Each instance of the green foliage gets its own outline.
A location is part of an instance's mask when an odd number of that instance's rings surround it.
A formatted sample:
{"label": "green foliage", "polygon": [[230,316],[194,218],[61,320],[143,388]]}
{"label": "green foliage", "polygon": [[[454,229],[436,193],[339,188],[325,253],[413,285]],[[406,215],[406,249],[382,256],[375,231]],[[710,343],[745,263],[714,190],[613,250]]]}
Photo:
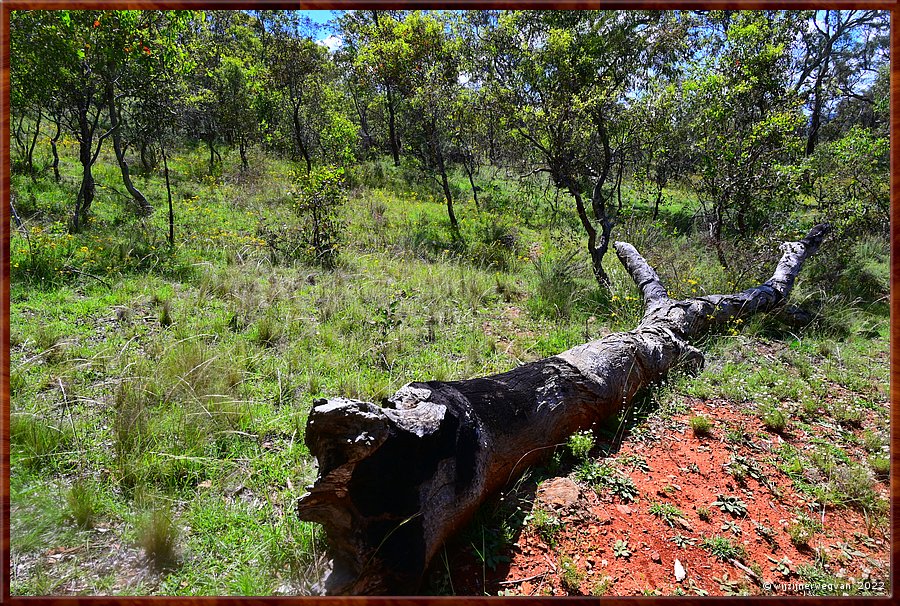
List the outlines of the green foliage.
{"label": "green foliage", "polygon": [[719,495],[712,505],[717,506],[724,512],[736,517],[740,517],[746,515],[746,505],[739,497],[733,496],[727,496]]}
{"label": "green foliage", "polygon": [[807,547],[814,534],[822,529],[822,525],[818,521],[814,520],[804,513],[798,516],[787,528],[787,532],[793,544],[798,547]]}
{"label": "green foliage", "polygon": [[578,301],[582,296],[582,291],[576,277],[584,270],[575,253],[563,256],[548,255],[540,255],[534,258],[532,263],[536,273],[536,297],[529,299],[529,307],[534,314],[542,316],[565,319],[569,317]]}
{"label": "green foliage", "polygon": [[94,525],[96,513],[96,507],[95,500],[97,487],[92,483],[82,479],[78,479],[70,488],[66,496],[69,512],[78,527],[85,529],[91,529]]}
{"label": "green foliage", "polygon": [[692,416],[689,421],[690,426],[695,436],[700,437],[708,436],[711,432],[712,423],[706,417],[700,416]]}
{"label": "green foliage", "polygon": [[770,407],[762,412],[762,420],[765,427],[771,431],[778,433],[781,433],[785,431],[788,425],[788,420],[783,411],[775,407]]}
{"label": "green foliage", "polygon": [[179,531],[172,514],[169,508],[161,504],[153,507],[140,518],[137,527],[138,540],[150,561],[159,569],[169,569],[177,563],[177,543],[179,539]]}
{"label": "green foliage", "polygon": [[585,578],[585,573],[579,569],[570,556],[562,556],[559,561],[560,579],[564,589],[570,594],[579,594],[581,585]]}
{"label": "green foliage", "polygon": [[726,562],[731,559],[742,560],[746,558],[746,551],[743,546],[732,542],[729,538],[716,535],[718,536],[708,537],[701,541],[700,546],[712,555],[721,560]]}
{"label": "green foliage", "polygon": [[669,503],[663,503],[655,502],[650,505],[649,509],[649,513],[657,517],[658,517],[671,527],[673,527],[684,519],[684,515],[682,511],[675,506]]}
{"label": "green foliage", "polygon": [[[346,200],[343,190],[344,172],[342,168],[323,167],[317,169],[308,175],[298,172],[294,173],[293,209],[300,222],[298,226],[297,241],[287,243],[288,254],[309,260],[328,269],[334,268],[337,262],[345,226],[342,216],[342,210]],[[270,244],[273,248],[281,248],[279,241],[287,238],[274,232],[269,232],[268,236]]]}
{"label": "green foliage", "polygon": [[587,462],[590,451],[594,448],[594,439],[593,434],[589,431],[580,431],[571,435],[567,441],[567,445],[573,457],[580,462]]}
{"label": "green foliage", "polygon": [[887,137],[879,137],[870,129],[855,125],[840,139],[819,145],[808,161],[810,176],[810,190],[820,210],[835,227],[836,234],[845,242],[865,233],[886,233],[888,222],[889,200],[889,186],[887,176],[887,167],[889,146]]}
{"label": "green foliage", "polygon": [[537,533],[546,544],[552,547],[556,544],[557,537],[563,527],[563,523],[558,517],[547,511],[541,508],[537,508],[525,518],[524,523],[532,525]]}
{"label": "green foliage", "polygon": [[49,422],[50,420],[31,413],[19,412],[10,415],[9,437],[12,449],[21,449],[23,456],[20,460],[22,464],[32,469],[53,468],[63,463],[62,454],[70,449],[74,443],[74,437],[69,426],[61,423],[59,425]]}
{"label": "green foliage", "polygon": [[696,540],[682,535],[677,535],[670,539],[677,547],[682,549],[688,546],[692,546],[696,544]]}
{"label": "green foliage", "polygon": [[627,541],[628,540],[619,539],[614,542],[612,546],[613,554],[616,558],[628,559],[632,554]]}

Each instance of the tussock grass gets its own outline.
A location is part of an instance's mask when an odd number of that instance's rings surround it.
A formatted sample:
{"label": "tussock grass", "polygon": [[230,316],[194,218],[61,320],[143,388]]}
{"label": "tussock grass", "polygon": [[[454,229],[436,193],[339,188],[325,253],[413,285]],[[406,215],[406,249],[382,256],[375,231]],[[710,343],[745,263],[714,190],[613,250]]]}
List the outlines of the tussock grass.
{"label": "tussock grass", "polygon": [[[480,209],[475,208],[465,175],[453,175],[462,237],[452,235],[440,194],[415,173],[376,160],[348,170],[347,224],[336,267],[324,268],[274,250],[264,235],[279,226],[297,227],[289,196],[291,163],[253,151],[254,173],[240,175],[237,152],[222,149],[224,162],[209,175],[207,150],[201,145],[172,151],[170,162],[176,206],[176,247],[168,248],[164,212],[143,220],[123,215],[118,196],[100,187],[89,229],[69,238],[65,226],[79,173],[72,143],[63,154],[63,183],[12,177],[31,244],[16,230],[11,239],[12,341],[10,434],[16,523],[13,539],[16,556],[46,552],[101,519],[131,530],[115,540],[142,548],[164,574],[141,590],[149,593],[266,594],[283,585],[301,595],[323,576],[325,545],[321,528],[296,519],[292,508],[315,471],[302,437],[313,399],[341,395],[379,403],[406,382],[460,379],[500,372],[612,332],[634,328],[644,312],[636,288],[611,251],[604,262],[613,287],[602,291],[592,277],[580,225],[568,198],[545,189],[545,180],[480,176]],[[698,345],[708,352],[706,369],[697,377],[677,375],[666,393],[780,406],[784,413],[808,420],[822,414],[852,432],[870,410],[881,410],[886,400],[886,376],[875,356],[886,347],[887,311],[861,291],[816,289],[822,284],[804,272],[793,299],[817,317],[811,327],[786,329],[775,316],[728,327]],[[658,221],[624,213],[612,237],[631,242],[655,266],[673,297],[729,291],[756,278],[724,272],[691,223],[696,204],[686,192],[671,190]],[[886,465],[886,421],[859,438],[868,459],[849,467],[835,452],[779,461],[822,502],[861,509],[877,526],[885,507],[872,486]],[[627,502],[638,496],[629,478],[591,461],[587,442],[572,450],[582,461],[574,477]],[[16,591],[41,593],[59,584],[39,572],[14,582]],[[491,522],[478,536],[512,537],[526,515]],[[884,276],[884,250],[873,243],[858,254],[873,276]],[[535,511],[528,522],[551,543],[559,524],[554,515]],[[769,270],[752,249],[734,248],[735,268]],[[119,179],[112,153],[106,148],[97,163],[98,183]],[[157,170],[140,177],[148,198],[164,200],[166,191]],[[819,413],[831,380],[855,394]],[[755,349],[761,343],[791,347],[764,358]],[[96,583],[117,593],[115,579]],[[40,505],[50,492],[58,502]]]}
{"label": "tussock grass", "polygon": [[177,542],[179,538],[179,531],[170,509],[165,505],[157,504],[139,518],[136,531],[137,531],[138,541],[150,563],[159,569],[172,569],[177,563]]}

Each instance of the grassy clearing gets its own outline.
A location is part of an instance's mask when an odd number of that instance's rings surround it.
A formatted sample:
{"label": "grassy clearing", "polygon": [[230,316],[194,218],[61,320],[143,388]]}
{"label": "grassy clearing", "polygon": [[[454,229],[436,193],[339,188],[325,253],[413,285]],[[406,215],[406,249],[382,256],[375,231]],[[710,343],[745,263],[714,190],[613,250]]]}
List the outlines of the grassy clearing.
{"label": "grassy clearing", "polygon": [[[108,155],[97,163],[98,195],[88,231],[70,236],[65,221],[77,182],[74,141],[63,141],[62,182],[12,177],[22,228],[13,227],[11,249],[11,379],[12,593],[235,594],[306,593],[321,575],[324,538],[317,526],[296,520],[293,506],[316,471],[302,438],[312,400],[331,394],[379,402],[408,381],[456,379],[499,372],[611,332],[632,328],[642,313],[637,291],[612,254],[606,260],[614,291],[601,293],[593,282],[573,210],[544,197],[539,183],[483,182],[482,211],[475,210],[464,175],[454,177],[463,239],[453,240],[438,192],[387,163],[366,163],[349,172],[343,243],[334,269],[328,271],[272,246],[272,235],[293,224],[288,163],[256,153],[251,174],[240,175],[236,154],[226,154],[221,174],[207,175],[204,149],[185,149],[171,158],[177,241],[167,244],[164,212],[145,221],[132,217],[116,187],[116,167]],[[887,416],[862,429],[866,411],[885,412],[887,364],[872,363],[887,341],[887,310],[878,293],[867,299],[839,290],[826,294],[805,274],[798,286],[801,301],[819,314],[814,325],[795,336],[770,317],[707,338],[707,370],[662,388],[701,398],[726,397],[784,415],[790,426],[826,419],[847,439],[834,450],[819,444],[813,452],[780,451],[780,465],[821,502],[864,508],[875,517],[886,515],[871,486],[887,473]],[[676,191],[658,222],[623,220],[616,237],[631,241],[655,264],[674,297],[745,287],[759,276],[729,276],[688,229],[692,201]],[[595,442],[585,434],[569,443],[585,481],[627,503],[637,496],[627,475],[589,460]],[[871,292],[882,293],[885,259],[876,243],[867,242],[854,255]],[[151,172],[136,177],[149,200],[165,200],[163,178]],[[550,543],[559,529],[552,514],[536,512],[531,522]],[[842,467],[841,448],[863,449],[870,464]],[[760,339],[778,339],[788,347],[774,356],[757,348]],[[509,515],[505,525],[478,535],[511,538]],[[580,584],[580,570],[561,560],[571,586]],[[128,557],[115,560],[113,545],[128,545]],[[97,579],[86,573],[90,566],[107,571]],[[838,385],[838,393],[823,393],[823,385]],[[806,477],[813,468],[825,481]]]}

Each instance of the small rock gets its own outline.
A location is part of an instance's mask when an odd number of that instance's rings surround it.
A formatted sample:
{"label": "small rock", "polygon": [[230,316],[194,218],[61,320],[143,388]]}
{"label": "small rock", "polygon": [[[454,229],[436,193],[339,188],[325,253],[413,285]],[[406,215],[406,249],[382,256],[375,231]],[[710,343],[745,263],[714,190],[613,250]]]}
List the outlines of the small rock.
{"label": "small rock", "polygon": [[652,551],[650,554],[650,558],[652,562],[660,563],[661,559],[660,554],[656,551]]}
{"label": "small rock", "polygon": [[677,583],[683,581],[686,577],[686,572],[684,568],[678,559],[675,559],[674,564],[674,572]]}
{"label": "small rock", "polygon": [[626,505],[622,504],[616,504],[616,509],[621,513],[626,515],[631,513],[631,509]]}
{"label": "small rock", "polygon": [[574,504],[578,499],[580,495],[580,491],[576,483],[569,478],[561,477],[550,480],[543,483],[538,490],[537,497],[537,501],[551,508],[567,508]]}

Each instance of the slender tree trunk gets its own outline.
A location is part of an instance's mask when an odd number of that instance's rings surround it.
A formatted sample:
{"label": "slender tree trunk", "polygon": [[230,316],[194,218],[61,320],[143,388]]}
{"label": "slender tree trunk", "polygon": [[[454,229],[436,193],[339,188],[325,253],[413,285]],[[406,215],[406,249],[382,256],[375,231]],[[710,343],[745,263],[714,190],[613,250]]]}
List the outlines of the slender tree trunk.
{"label": "slender tree trunk", "polygon": [[311,159],[307,148],[302,139],[299,117],[299,111],[300,105],[298,103],[293,105],[293,123],[295,138],[298,146],[304,158],[307,169],[307,175],[311,175]]}
{"label": "slender tree trunk", "polygon": [[168,224],[169,228],[168,235],[168,241],[170,248],[174,246],[174,212],[167,161],[166,153],[164,144],[160,142],[161,153],[164,167],[164,174],[167,192],[168,212]]}
{"label": "slender tree trunk", "polygon": [[93,135],[94,129],[87,115],[88,108],[86,104],[78,109],[79,137],[79,160],[82,166],[82,176],[81,185],[76,200],[73,216],[72,231],[76,233],[80,232],[83,226],[83,222],[90,210],[95,194],[95,184],[92,172],[92,166],[94,159],[92,152]]}
{"label": "slender tree trunk", "polygon": [[57,145],[61,132],[61,124],[59,119],[55,119],[56,132],[50,141],[53,160],[52,166],[55,180],[57,183],[61,180],[59,169],[60,158],[59,157]]}
{"label": "slender tree trunk", "polygon": [[473,171],[471,165],[471,155],[467,154],[466,158],[463,161],[463,165],[467,175],[473,195],[473,199],[476,209],[480,209],[478,197],[478,189],[474,182],[473,175]]}
{"label": "slender tree trunk", "polygon": [[28,171],[31,177],[32,181],[36,181],[37,176],[35,172],[33,157],[36,142],[39,136],[41,123],[43,114],[41,108],[38,111],[34,132],[30,143],[27,150],[26,161]]}
{"label": "slender tree trunk", "polygon": [[716,250],[718,260],[723,269],[729,269],[729,265],[725,255],[722,240],[722,229],[724,220],[722,207],[721,203],[717,203],[715,210],[715,216],[713,222],[710,227],[710,234]]}
{"label": "slender tree trunk", "polygon": [[354,87],[350,85],[349,89],[359,118],[362,137],[362,147],[365,156],[372,144],[372,137],[369,130],[367,119],[367,113],[363,108],[359,101],[358,96]]}
{"label": "slender tree trunk", "polygon": [[140,157],[143,170],[147,172],[151,171],[157,166],[158,160],[156,157],[151,143],[147,141],[141,141],[140,148]]}
{"label": "slender tree trunk", "polygon": [[396,128],[395,108],[392,89],[390,85],[387,85],[387,104],[389,115],[389,133],[391,152],[393,157],[394,165],[399,166],[400,164],[399,149],[399,143],[397,139]]}
{"label": "slender tree trunk", "polygon": [[145,215],[152,214],[153,208],[146,198],[133,184],[124,151],[121,135],[121,124],[116,102],[114,85],[111,80],[106,85],[106,100],[108,112],[110,119],[112,137],[114,150],[121,172],[123,183],[129,193],[138,205],[140,212]]}
{"label": "slender tree trunk", "polygon": [[734,295],[711,295],[685,300],[671,300],[655,271],[629,243],[617,242],[616,253],[641,291],[646,313],[637,327],[631,331],[613,334],[502,374],[462,381],[411,383],[400,389],[383,408],[363,401],[338,398],[317,400],[308,418],[305,441],[319,464],[317,481],[297,504],[299,517],[324,525],[333,567],[323,585],[328,594],[415,594],[430,561],[446,542],[470,520],[482,504],[530,466],[547,457],[573,433],[618,413],[640,390],[661,380],[676,366],[702,367],[704,355],[690,343],[710,330],[751,314],[783,309],[803,262],[819,247],[828,226],[822,225],[813,228],[802,241],[783,244],[784,253],[772,277],[763,284]]}
{"label": "slender tree trunk", "polygon": [[588,236],[587,247],[591,260],[594,277],[600,287],[608,289],[610,285],[610,280],[602,265],[602,261],[608,247],[609,234],[605,232],[598,234],[596,228],[588,217],[582,195],[576,185],[571,184],[568,188],[576,203],[576,210],[579,218]]}
{"label": "slender tree trunk", "polygon": [[13,138],[16,143],[17,147],[24,156],[26,150],[26,146],[23,138],[23,134],[24,114],[19,116],[18,121],[12,131]]}
{"label": "slender tree trunk", "polygon": [[441,179],[442,188],[446,199],[448,214],[452,228],[456,236],[459,236],[459,227],[457,219],[454,212],[452,192],[449,183],[444,161],[443,155],[439,141],[433,141],[435,154]]}
{"label": "slender tree trunk", "polygon": [[653,214],[653,218],[655,221],[658,217],[659,210],[663,196],[663,190],[664,186],[657,184],[657,189],[655,202]]}
{"label": "slender tree trunk", "polygon": [[249,164],[248,159],[246,153],[246,140],[242,132],[239,136],[239,151],[241,162],[241,172],[247,172],[249,169]]}
{"label": "slender tree trunk", "polygon": [[207,137],[205,137],[208,147],[210,156],[209,159],[209,174],[213,176],[216,160],[220,163],[222,161],[220,153],[215,148],[214,144],[215,134],[213,133],[208,133]]}

